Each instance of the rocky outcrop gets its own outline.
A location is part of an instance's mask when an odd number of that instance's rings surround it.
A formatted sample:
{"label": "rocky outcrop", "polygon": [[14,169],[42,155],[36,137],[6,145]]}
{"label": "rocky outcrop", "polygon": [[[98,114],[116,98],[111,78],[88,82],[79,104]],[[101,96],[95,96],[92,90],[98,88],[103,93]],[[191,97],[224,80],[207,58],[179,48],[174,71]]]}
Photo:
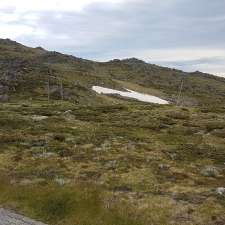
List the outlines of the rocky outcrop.
{"label": "rocky outcrop", "polygon": [[0,84],[0,95],[7,93],[9,91],[9,87],[4,85]]}
{"label": "rocky outcrop", "polygon": [[8,102],[9,100],[9,96],[6,94],[2,94],[4,95],[0,95],[0,102]]}

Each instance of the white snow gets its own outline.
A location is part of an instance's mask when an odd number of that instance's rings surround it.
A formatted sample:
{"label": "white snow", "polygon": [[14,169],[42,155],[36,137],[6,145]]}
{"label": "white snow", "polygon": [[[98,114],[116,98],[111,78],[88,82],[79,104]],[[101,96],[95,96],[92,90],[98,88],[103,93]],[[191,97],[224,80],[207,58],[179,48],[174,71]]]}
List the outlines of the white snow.
{"label": "white snow", "polygon": [[93,90],[99,94],[117,94],[121,96],[131,98],[136,99],[143,102],[153,103],[160,104],[169,104],[169,102],[160,98],[159,98],[155,96],[150,95],[137,92],[127,89],[126,90],[128,91],[120,91],[112,89],[102,87],[98,86],[93,86],[92,89]]}

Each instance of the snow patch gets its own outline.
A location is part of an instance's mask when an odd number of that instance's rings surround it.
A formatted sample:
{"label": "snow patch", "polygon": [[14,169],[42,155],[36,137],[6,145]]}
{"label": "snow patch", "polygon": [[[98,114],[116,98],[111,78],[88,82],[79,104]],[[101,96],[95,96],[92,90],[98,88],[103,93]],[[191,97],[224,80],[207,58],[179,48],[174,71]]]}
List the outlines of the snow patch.
{"label": "snow patch", "polygon": [[169,104],[169,102],[158,97],[150,95],[137,92],[127,89],[126,90],[128,91],[120,91],[112,89],[102,87],[98,86],[93,86],[92,89],[93,90],[99,94],[117,94],[121,96],[131,98],[136,99],[143,102],[153,103],[160,104]]}

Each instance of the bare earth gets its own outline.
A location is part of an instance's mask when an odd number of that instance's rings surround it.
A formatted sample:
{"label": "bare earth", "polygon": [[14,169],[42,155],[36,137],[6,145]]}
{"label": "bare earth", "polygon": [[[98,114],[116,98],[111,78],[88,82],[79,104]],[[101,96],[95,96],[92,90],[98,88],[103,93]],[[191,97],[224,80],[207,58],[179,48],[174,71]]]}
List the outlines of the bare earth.
{"label": "bare earth", "polygon": [[17,214],[7,210],[0,208],[0,225],[46,225],[46,224],[36,221],[33,220]]}

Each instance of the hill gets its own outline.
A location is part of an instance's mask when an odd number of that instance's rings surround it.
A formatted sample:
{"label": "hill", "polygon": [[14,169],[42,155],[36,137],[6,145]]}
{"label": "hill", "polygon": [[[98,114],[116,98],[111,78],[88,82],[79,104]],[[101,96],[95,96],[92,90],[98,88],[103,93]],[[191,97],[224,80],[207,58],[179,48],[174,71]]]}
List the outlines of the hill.
{"label": "hill", "polygon": [[[198,72],[186,73],[178,70],[161,67],[133,58],[100,63],[74,57],[55,52],[49,52],[40,47],[30,48],[9,40],[0,40],[0,195],[0,208],[11,209],[23,215],[51,225],[198,225],[225,225],[225,103],[225,79]],[[114,89],[125,92],[127,88],[141,93],[150,94],[168,100],[170,104],[153,104],[115,95],[99,94],[91,89],[93,85]],[[176,102],[182,80],[183,84],[180,101]]]}
{"label": "hill", "polygon": [[172,102],[176,102],[181,82],[183,81],[182,97],[180,100],[183,105],[224,105],[225,93],[225,79],[202,73],[201,72],[189,73],[173,69],[161,67],[156,65],[149,64],[143,61],[133,58],[121,60],[114,60],[103,63],[95,62],[74,57],[55,52],[50,52],[43,49],[41,47],[33,48],[26,47],[20,44],[7,39],[0,39],[0,78],[1,92],[8,90],[7,93],[10,99],[22,98],[46,99],[47,93],[46,89],[48,81],[50,82],[50,91],[55,99],[60,98],[60,87],[59,83],[63,83],[64,94],[64,98],[73,102],[84,104],[89,104],[107,102],[107,98],[103,98],[95,95],[91,89],[92,85],[97,85],[112,88],[129,88],[137,91],[155,94]]}

